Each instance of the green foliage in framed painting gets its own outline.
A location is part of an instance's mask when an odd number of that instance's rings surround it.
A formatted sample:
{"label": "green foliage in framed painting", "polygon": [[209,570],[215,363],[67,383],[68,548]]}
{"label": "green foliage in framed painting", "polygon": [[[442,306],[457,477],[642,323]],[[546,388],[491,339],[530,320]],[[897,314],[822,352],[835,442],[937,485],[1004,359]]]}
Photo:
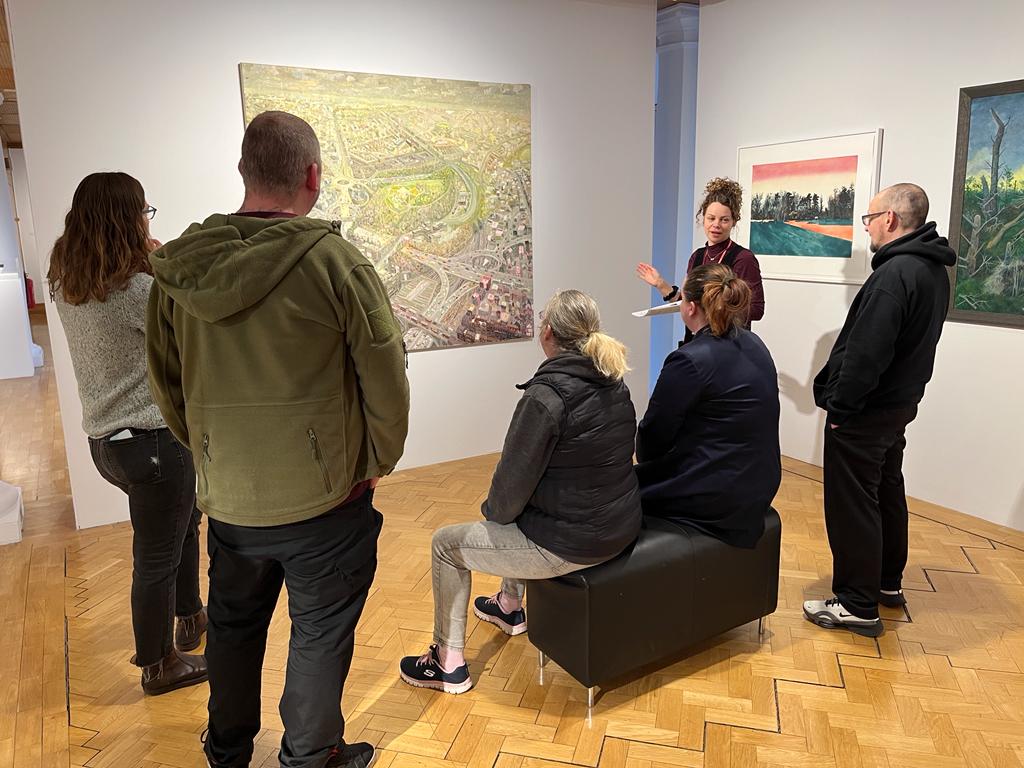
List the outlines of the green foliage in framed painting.
{"label": "green foliage in framed painting", "polygon": [[951,269],[952,289],[949,319],[994,325],[1024,327],[1024,80],[961,89],[949,241],[958,253],[957,265]]}

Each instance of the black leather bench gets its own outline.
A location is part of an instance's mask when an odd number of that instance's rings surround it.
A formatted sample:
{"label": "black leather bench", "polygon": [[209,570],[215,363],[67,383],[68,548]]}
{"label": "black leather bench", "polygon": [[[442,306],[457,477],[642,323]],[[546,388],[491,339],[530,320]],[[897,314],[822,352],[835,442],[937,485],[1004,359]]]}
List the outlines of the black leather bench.
{"label": "black leather bench", "polygon": [[592,706],[597,687],[619,679],[655,663],[674,661],[688,648],[728,630],[774,613],[777,605],[782,520],[771,507],[766,515],[765,532],[754,549],[735,548],[707,535],[655,518],[646,518],[637,542],[613,560],[559,578],[528,582],[529,638],[541,653],[541,665],[548,656],[589,690],[589,701]]}

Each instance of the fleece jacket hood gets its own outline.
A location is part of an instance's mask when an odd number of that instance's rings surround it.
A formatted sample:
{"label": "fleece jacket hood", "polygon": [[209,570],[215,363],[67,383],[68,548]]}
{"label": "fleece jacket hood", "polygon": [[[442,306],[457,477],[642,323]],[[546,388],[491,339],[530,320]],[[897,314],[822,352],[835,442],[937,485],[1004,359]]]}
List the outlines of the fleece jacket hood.
{"label": "fleece jacket hood", "polygon": [[365,481],[390,473],[402,454],[408,426],[409,395],[401,327],[394,315],[384,285],[372,264],[327,221],[306,218],[270,219],[218,214],[190,227],[182,237],[161,247],[151,257],[155,277],[148,306],[146,339],[150,390],[170,430],[193,454],[197,475],[197,506],[212,518],[230,524],[256,527],[288,524],[310,519],[342,504]]}
{"label": "fleece jacket hood", "polygon": [[167,294],[190,314],[206,322],[218,322],[249,308],[266,297],[281,281],[300,259],[335,228],[329,222],[303,217],[288,219],[265,219],[234,215],[214,214],[200,224],[194,224],[179,238],[158,249],[150,258],[156,280]]}

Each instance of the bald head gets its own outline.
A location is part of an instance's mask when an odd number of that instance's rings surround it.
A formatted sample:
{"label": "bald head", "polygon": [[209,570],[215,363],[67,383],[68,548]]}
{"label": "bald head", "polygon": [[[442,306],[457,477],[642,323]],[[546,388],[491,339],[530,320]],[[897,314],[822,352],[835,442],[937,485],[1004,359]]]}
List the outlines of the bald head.
{"label": "bald head", "polygon": [[306,183],[310,166],[315,165],[319,168],[321,163],[319,142],[312,128],[307,122],[292,114],[279,111],[267,111],[256,116],[247,127],[243,139],[239,168],[247,193],[256,192],[267,195],[284,196],[292,195]]}
{"label": "bald head", "polygon": [[877,209],[890,210],[897,214],[902,229],[906,231],[916,230],[925,224],[929,210],[929,200],[924,190],[916,184],[908,183],[899,183],[883,189],[876,198],[877,202]]}
{"label": "bald head", "polygon": [[883,189],[870,201],[868,212],[863,218],[865,228],[870,238],[870,249],[873,254],[883,246],[918,229],[926,223],[930,203],[922,187],[909,183],[901,183]]}

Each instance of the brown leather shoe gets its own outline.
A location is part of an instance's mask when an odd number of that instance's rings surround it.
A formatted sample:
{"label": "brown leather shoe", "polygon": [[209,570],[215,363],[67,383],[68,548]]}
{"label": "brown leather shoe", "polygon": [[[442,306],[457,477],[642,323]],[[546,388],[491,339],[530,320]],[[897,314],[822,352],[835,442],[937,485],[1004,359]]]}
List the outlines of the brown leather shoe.
{"label": "brown leather shoe", "polygon": [[170,654],[160,662],[142,668],[141,684],[145,694],[155,696],[206,681],[208,676],[205,658],[200,655],[184,654],[174,648]]}
{"label": "brown leather shoe", "polygon": [[182,651],[192,651],[199,646],[207,627],[207,615],[205,607],[198,612],[190,616],[177,618],[174,640],[176,647]]}

